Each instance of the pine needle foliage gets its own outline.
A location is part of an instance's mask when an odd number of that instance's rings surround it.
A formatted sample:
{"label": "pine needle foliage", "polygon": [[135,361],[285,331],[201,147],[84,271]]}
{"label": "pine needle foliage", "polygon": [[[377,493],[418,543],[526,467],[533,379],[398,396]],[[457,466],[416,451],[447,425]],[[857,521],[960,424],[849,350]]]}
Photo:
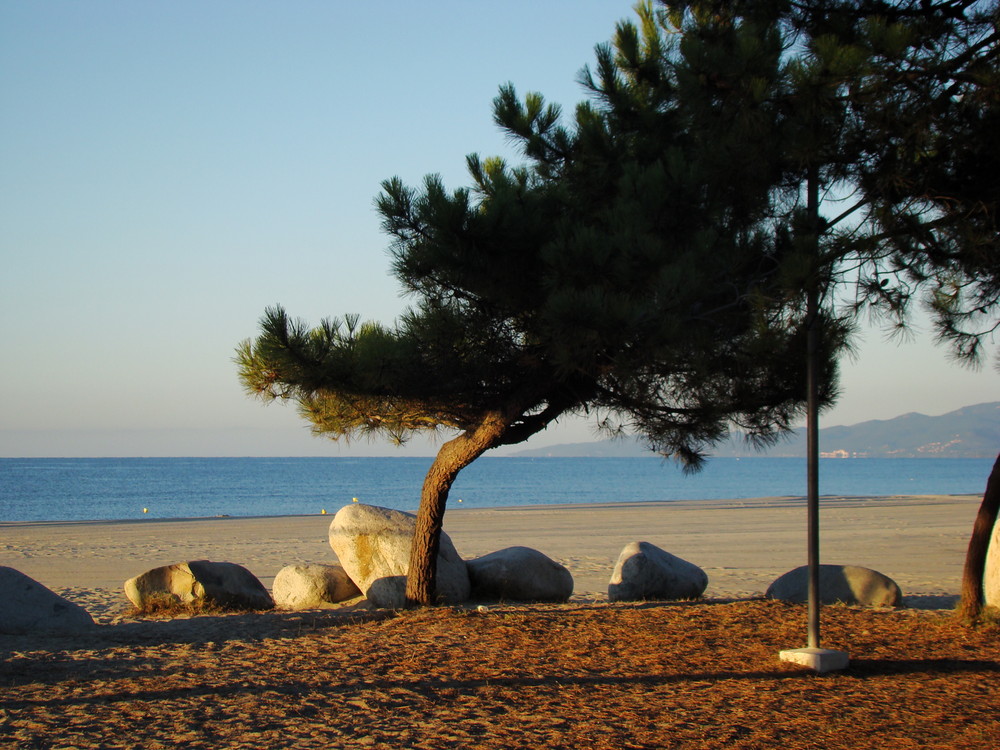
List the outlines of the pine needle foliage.
{"label": "pine needle foliage", "polygon": [[850,310],[869,313],[903,329],[916,302],[930,312],[937,333],[960,362],[979,363],[1000,322],[1000,89],[1000,5],[994,0],[810,0],[754,2],[739,0],[731,3],[680,2],[667,4],[672,18],[757,19],[778,30],[785,40],[793,97],[785,104],[827,126],[803,128],[782,144],[785,155],[813,161],[819,156],[823,186],[831,200],[823,231],[823,257]]}
{"label": "pine needle foliage", "polygon": [[[800,248],[773,231],[774,131],[783,114],[768,103],[766,93],[781,83],[783,45],[776,31],[747,24],[698,44],[686,43],[647,6],[641,6],[638,25],[621,22],[613,43],[597,47],[597,68],[580,76],[593,98],[577,108],[572,124],[562,123],[560,109],[533,92],[520,99],[512,86],[503,86],[494,103],[494,119],[522,149],[527,163],[512,168],[497,158],[468,157],[472,186],[448,192],[438,176],[429,175],[419,189],[388,179],[375,203],[391,243],[393,273],[416,303],[391,329],[349,321],[327,321],[312,331],[277,308],[266,312],[259,339],[240,348],[239,360],[245,387],[264,398],[295,399],[317,432],[336,437],[381,433],[398,440],[424,429],[470,430],[499,405],[512,405],[518,416],[496,443],[518,442],[562,414],[596,409],[610,425],[645,434],[652,449],[698,467],[705,449],[737,425],[761,441],[770,441],[800,415],[803,304],[789,281]],[[825,383],[828,397],[834,393],[833,352],[844,343],[843,326],[831,320]],[[717,68],[709,82],[702,71]]]}

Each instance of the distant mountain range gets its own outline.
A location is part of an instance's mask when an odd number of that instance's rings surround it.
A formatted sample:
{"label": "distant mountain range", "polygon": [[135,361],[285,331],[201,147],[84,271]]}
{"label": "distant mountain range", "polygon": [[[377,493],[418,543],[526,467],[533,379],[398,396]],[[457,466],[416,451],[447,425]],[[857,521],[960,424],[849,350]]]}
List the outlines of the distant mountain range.
{"label": "distant mountain range", "polygon": [[[824,428],[820,429],[820,451],[824,457],[921,458],[995,458],[1000,452],[1000,401],[966,407],[935,417],[913,412],[889,420],[872,420],[853,425]],[[627,457],[651,455],[639,439],[632,437],[619,440],[564,444],[521,451],[512,455],[525,457],[540,456],[567,457]],[[801,457],[805,455],[805,429],[793,433],[777,445],[764,451],[757,451],[747,446],[741,436],[735,435],[712,449],[711,454],[720,457]]]}

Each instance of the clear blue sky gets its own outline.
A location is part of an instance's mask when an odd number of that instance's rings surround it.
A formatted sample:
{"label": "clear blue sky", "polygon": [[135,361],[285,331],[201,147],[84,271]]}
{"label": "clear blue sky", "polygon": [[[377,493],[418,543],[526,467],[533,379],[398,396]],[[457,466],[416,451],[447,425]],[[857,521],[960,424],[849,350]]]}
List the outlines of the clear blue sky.
{"label": "clear blue sky", "polygon": [[[347,447],[311,437],[290,408],[264,406],[243,396],[231,358],[237,342],[253,335],[264,307],[278,302],[308,321],[349,312],[390,322],[405,305],[389,272],[385,242],[372,202],[382,180],[397,175],[412,184],[437,171],[454,188],[467,183],[463,162],[467,153],[512,155],[491,120],[490,105],[499,85],[510,80],[522,93],[534,89],[569,109],[583,97],[575,75],[593,59],[593,46],[611,37],[616,20],[632,15],[631,2],[602,0],[379,2],[50,2],[0,2],[0,313],[3,355],[0,370],[0,456],[155,455],[393,455],[395,448],[361,442]],[[824,423],[846,424],[913,411],[935,414],[1000,397],[997,372],[988,366],[976,374],[952,364],[924,337],[898,347],[870,333],[856,363],[846,363],[843,398]],[[533,438],[532,446],[592,438],[588,426],[570,423]],[[432,449],[419,441],[408,451],[426,454]]]}

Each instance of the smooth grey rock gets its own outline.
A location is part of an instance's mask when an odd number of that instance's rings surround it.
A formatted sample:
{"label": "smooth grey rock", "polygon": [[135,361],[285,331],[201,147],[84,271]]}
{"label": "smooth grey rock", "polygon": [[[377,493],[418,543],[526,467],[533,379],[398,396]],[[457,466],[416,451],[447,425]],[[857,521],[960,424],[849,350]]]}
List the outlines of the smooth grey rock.
{"label": "smooth grey rock", "polygon": [[[397,609],[405,605],[405,585],[416,519],[413,514],[361,503],[343,506],[332,519],[329,531],[330,545],[345,571],[374,606]],[[447,534],[442,531],[437,562],[436,582],[438,602],[448,604],[460,603],[469,599],[470,585],[466,564],[461,558]]]}
{"label": "smooth grey rock", "polygon": [[1000,607],[1000,518],[994,526],[985,561],[983,586],[984,602],[987,606]]}
{"label": "smooth grey rock", "polygon": [[568,600],[573,592],[574,582],[570,570],[537,550],[521,546],[516,546],[494,552],[479,558],[466,561],[472,588],[471,598],[479,600],[500,600],[562,602]]}
{"label": "smooth grey rock", "polygon": [[[819,568],[819,584],[820,602],[824,604],[842,603],[881,607],[896,607],[902,604],[902,594],[900,588],[893,580],[878,572],[865,567],[821,564]],[[806,602],[808,597],[808,566],[800,566],[777,578],[767,590],[766,597],[797,603]]]}
{"label": "smooth grey rock", "polygon": [[308,564],[310,565],[290,565],[281,569],[275,577],[272,587],[272,595],[276,606],[285,609],[296,610],[321,608],[362,595],[360,590],[340,565]]}
{"label": "smooth grey rock", "polygon": [[649,599],[668,600],[695,599],[703,594],[708,584],[708,576],[701,568],[650,543],[641,541],[627,544],[620,554],[612,574],[608,589],[608,601],[640,601]]}
{"label": "smooth grey rock", "polygon": [[124,587],[127,598],[138,608],[162,602],[181,604],[206,603],[225,609],[270,609],[274,606],[271,597],[261,582],[247,569],[234,563],[206,561],[202,560],[175,564],[152,569],[125,582]]}
{"label": "smooth grey rock", "polygon": [[24,634],[47,633],[65,635],[75,634],[94,628],[95,624],[90,614],[81,606],[65,599],[30,577],[13,568],[0,566],[0,634]]}

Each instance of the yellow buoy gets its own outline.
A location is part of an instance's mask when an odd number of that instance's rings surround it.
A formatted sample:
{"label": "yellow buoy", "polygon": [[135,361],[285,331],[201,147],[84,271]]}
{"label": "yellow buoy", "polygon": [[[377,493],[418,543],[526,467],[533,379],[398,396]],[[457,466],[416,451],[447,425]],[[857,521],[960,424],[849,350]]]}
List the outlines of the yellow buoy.
{"label": "yellow buoy", "polygon": [[321,509],[321,514],[326,515],[327,513],[326,509]]}
{"label": "yellow buoy", "polygon": [[353,502],[357,503],[359,498],[355,497],[353,498]]}
{"label": "yellow buoy", "polygon": [[145,513],[143,514],[148,513],[148,508],[143,508],[143,511],[141,512]]}

